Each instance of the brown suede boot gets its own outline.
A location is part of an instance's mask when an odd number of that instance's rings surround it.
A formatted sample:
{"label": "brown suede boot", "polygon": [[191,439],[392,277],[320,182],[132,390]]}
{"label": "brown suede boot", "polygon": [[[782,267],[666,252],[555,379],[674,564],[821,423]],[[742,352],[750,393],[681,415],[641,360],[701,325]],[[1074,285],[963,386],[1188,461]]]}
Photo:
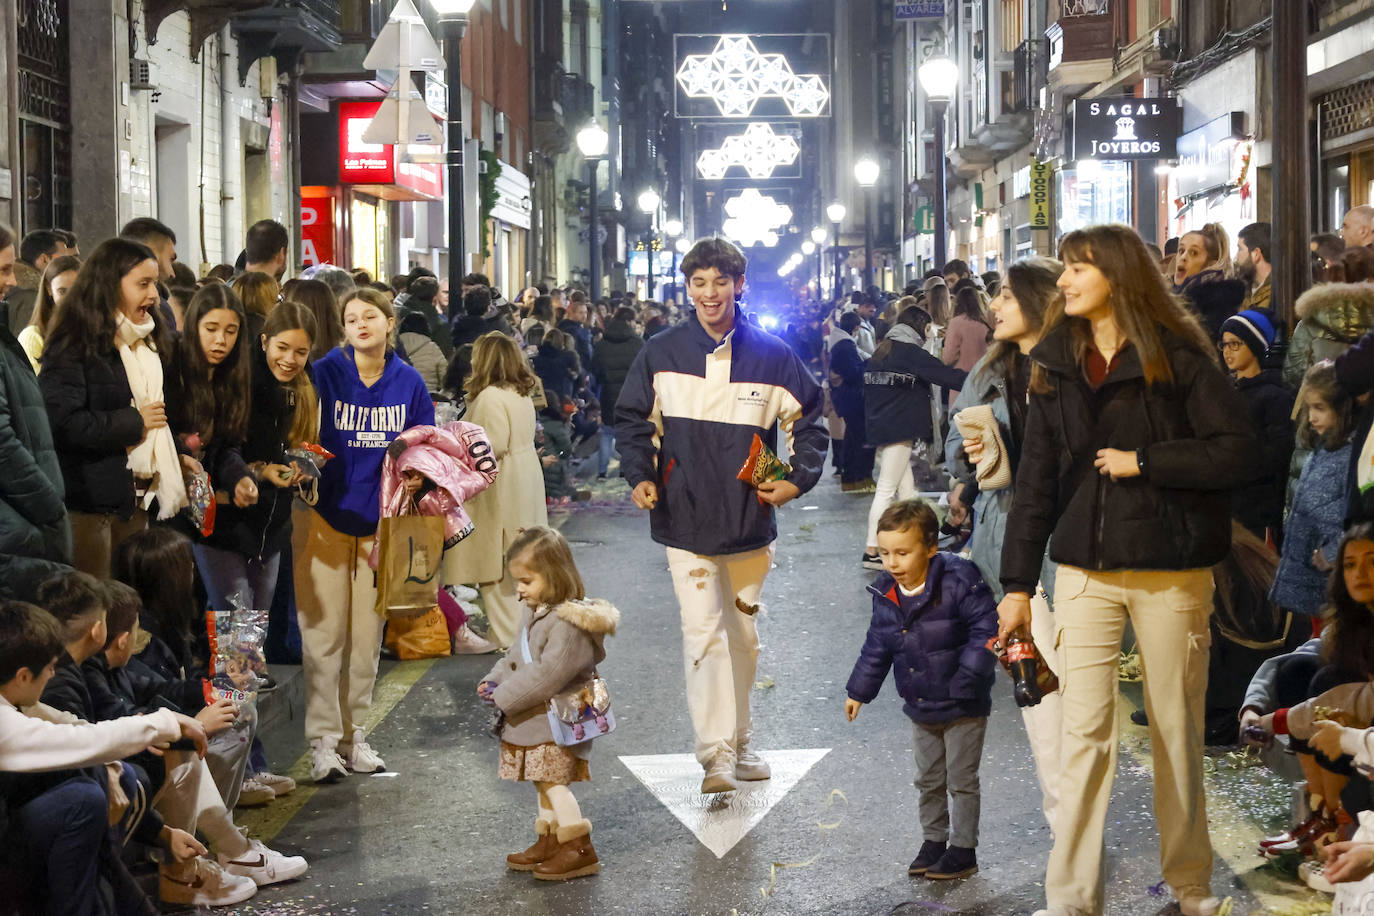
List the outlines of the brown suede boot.
{"label": "brown suede boot", "polygon": [[537,837],[536,842],[523,852],[509,854],[506,859],[509,868],[519,871],[530,871],[553,855],[560,846],[555,834],[557,826],[554,822],[537,818],[535,825]]}
{"label": "brown suede boot", "polygon": [[561,881],[599,873],[600,863],[590,838],[591,824],[586,819],[573,824],[559,827],[556,832],[559,846],[552,856],[535,867],[532,872],[536,879]]}

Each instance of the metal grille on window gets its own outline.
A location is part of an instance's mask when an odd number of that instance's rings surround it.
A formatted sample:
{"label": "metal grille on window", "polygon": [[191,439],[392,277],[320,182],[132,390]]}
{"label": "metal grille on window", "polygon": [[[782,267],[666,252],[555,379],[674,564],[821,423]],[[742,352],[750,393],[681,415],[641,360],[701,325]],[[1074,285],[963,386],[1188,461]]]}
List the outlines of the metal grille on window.
{"label": "metal grille on window", "polygon": [[71,161],[70,66],[68,20],[68,0],[20,0],[17,36],[18,56],[18,84],[24,231],[51,227],[70,228],[72,223],[71,184]]}
{"label": "metal grille on window", "polygon": [[1323,139],[1330,140],[1374,127],[1374,79],[1367,80],[1340,88],[1324,96],[1320,101]]}

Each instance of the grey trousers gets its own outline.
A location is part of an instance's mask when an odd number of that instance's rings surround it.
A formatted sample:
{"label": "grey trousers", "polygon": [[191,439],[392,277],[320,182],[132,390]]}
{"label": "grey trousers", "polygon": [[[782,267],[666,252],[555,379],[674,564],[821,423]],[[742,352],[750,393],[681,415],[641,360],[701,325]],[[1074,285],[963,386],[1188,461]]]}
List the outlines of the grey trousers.
{"label": "grey trousers", "polygon": [[945,842],[952,846],[976,848],[981,801],[980,796],[979,769],[987,722],[987,718],[960,718],[947,723],[929,725],[913,724],[916,772],[915,785],[919,793],[919,811],[924,841]]}

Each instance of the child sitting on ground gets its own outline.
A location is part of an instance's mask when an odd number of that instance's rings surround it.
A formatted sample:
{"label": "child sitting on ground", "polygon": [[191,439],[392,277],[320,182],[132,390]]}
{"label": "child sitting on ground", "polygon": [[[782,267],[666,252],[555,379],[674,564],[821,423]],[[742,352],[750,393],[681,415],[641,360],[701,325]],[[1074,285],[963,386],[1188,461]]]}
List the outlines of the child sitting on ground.
{"label": "child sitting on ground", "polygon": [[929,505],[917,499],[895,502],[879,517],[876,541],[885,571],[867,589],[873,596],[872,618],[860,656],[848,681],[845,713],[850,722],[877,696],[890,668],[914,728],[914,748],[923,843],[907,873],[937,880],[963,878],[977,873],[976,849],[980,808],[979,769],[997,659],[986,646],[997,635],[998,619],[991,592],[973,562],[937,550],[940,522]]}
{"label": "child sitting on ground", "polygon": [[523,852],[506,856],[510,869],[533,872],[535,879],[565,880],[600,872],[599,860],[590,839],[591,823],[584,818],[568,784],[589,779],[588,762],[591,739],[567,746],[557,743],[546,711],[552,698],[591,682],[596,676],[596,665],[605,659],[604,637],[615,633],[620,613],[604,600],[588,600],[568,543],[558,532],[544,526],[525,529],[513,542],[506,557],[523,609],[520,632],[509,654],[499,661],[478,686],[478,695],[497,709],[502,716],[499,776],[503,779],[533,782],[538,793],[537,841]]}
{"label": "child sitting on ground", "polygon": [[[200,754],[207,748],[202,724],[170,709],[91,725],[39,703],[65,645],[64,628],[49,612],[20,601],[0,604],[0,819],[9,821],[4,834],[7,864],[23,870],[22,888],[6,889],[0,899],[23,905],[11,891],[42,889],[49,912],[88,912],[101,896],[101,879],[110,880],[120,912],[152,912],[144,896],[122,870],[109,830],[107,786],[83,768],[96,767],[95,773],[105,779],[104,766],[153,746],[163,747],[181,738],[191,739]],[[182,861],[206,851],[194,838],[170,831],[162,838],[174,858]]]}

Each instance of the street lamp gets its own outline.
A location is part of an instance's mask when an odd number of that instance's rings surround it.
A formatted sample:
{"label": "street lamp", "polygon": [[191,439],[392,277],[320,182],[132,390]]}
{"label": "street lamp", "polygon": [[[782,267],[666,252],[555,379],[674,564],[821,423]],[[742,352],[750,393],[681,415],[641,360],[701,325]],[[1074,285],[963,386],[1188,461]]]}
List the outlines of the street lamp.
{"label": "street lamp", "polygon": [[826,212],[829,219],[834,227],[835,245],[834,298],[838,301],[841,296],[841,267],[840,238],[841,224],[846,214],[846,208],[842,203],[835,201],[828,205]]}
{"label": "street lamp", "polygon": [[854,168],[855,178],[859,185],[865,189],[864,203],[865,243],[864,290],[865,294],[873,284],[873,245],[871,208],[873,189],[879,179],[880,167],[875,159],[865,156],[856,162]]}
{"label": "street lamp", "polygon": [[928,59],[918,69],[918,79],[930,102],[934,121],[934,142],[936,154],[935,196],[934,205],[935,231],[933,268],[943,273],[948,244],[947,229],[945,123],[947,110],[956,89],[958,80],[958,68],[954,61],[948,57],[942,55]]}
{"label": "street lamp", "polygon": [[817,289],[817,301],[823,299],[823,247],[828,235],[827,231],[822,226],[816,226],[811,230],[810,235],[811,240],[814,244],[816,259]]}
{"label": "street lamp", "polygon": [[601,249],[599,238],[597,187],[598,159],[606,153],[609,139],[607,132],[594,119],[578,131],[576,138],[577,145],[587,162],[589,190],[589,240],[590,266],[589,288],[591,301],[594,307],[600,296],[600,275]]}
{"label": "street lamp", "polygon": [[654,276],[655,270],[653,245],[656,233],[655,226],[657,212],[660,202],[660,196],[652,189],[646,189],[639,194],[637,201],[640,211],[649,216],[649,234],[646,240],[646,252],[648,264],[647,273],[647,298],[652,300],[654,293]]}
{"label": "street lamp", "polygon": [[[466,266],[464,189],[463,136],[461,78],[461,43],[474,0],[430,0],[437,15],[442,35],[446,42],[445,65],[445,78],[447,82],[446,159],[446,176],[449,199],[448,218],[449,267],[449,285],[451,290],[459,290]],[[403,96],[401,105],[407,104],[408,96]]]}

